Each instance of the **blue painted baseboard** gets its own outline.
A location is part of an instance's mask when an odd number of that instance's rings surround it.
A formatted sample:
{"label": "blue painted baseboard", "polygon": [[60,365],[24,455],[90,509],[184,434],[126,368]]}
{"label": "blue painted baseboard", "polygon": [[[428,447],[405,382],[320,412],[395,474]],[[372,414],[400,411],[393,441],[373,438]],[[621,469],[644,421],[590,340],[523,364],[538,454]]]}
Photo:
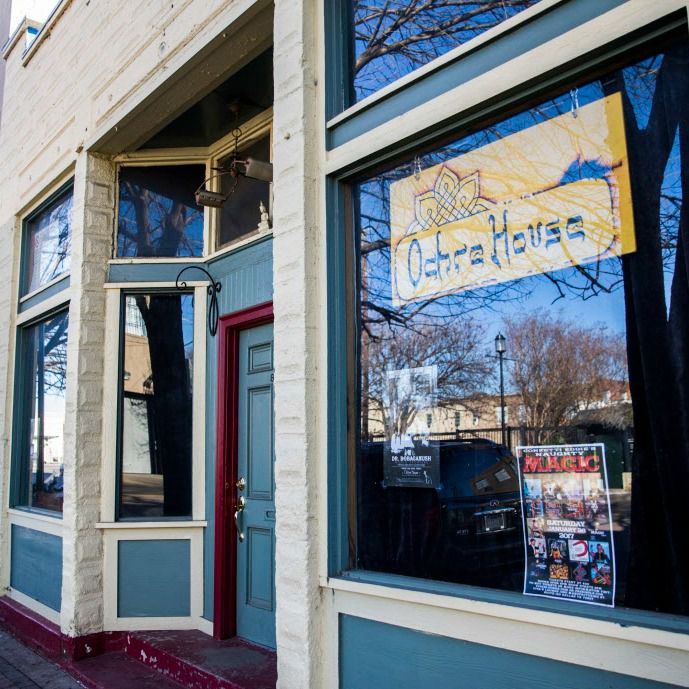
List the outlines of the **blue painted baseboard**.
{"label": "blue painted baseboard", "polygon": [[11,554],[10,583],[12,588],[58,612],[61,608],[62,564],[62,539],[57,536],[12,524],[11,529]]}
{"label": "blue painted baseboard", "polygon": [[118,617],[173,617],[190,615],[190,541],[184,539],[154,540],[118,541]]}
{"label": "blue painted baseboard", "polygon": [[339,635],[340,689],[554,689],[581,689],[585,687],[596,687],[608,689],[670,689],[671,685],[641,679],[584,666],[576,665],[427,633],[346,615],[340,615]]}

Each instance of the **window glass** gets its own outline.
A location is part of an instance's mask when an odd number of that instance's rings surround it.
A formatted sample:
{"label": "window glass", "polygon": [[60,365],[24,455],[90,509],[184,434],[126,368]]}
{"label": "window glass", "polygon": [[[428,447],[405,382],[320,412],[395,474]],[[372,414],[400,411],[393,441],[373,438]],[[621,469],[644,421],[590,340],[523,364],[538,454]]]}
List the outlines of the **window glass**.
{"label": "window glass", "polygon": [[27,244],[25,250],[25,270],[24,293],[30,293],[68,271],[70,267],[71,253],[71,217],[73,198],[73,193],[71,189],[26,221]]}
{"label": "window glass", "polygon": [[22,330],[22,355],[27,384],[26,395],[27,402],[21,418],[23,440],[21,449],[22,483],[18,504],[24,506],[62,512],[63,502],[64,440],[68,315],[66,311]]}
{"label": "window glass", "polygon": [[180,165],[176,166],[122,167],[119,173],[119,191],[117,257],[182,257],[203,255],[203,209],[196,205],[194,194],[205,178],[205,165]]}
{"label": "window glass", "polygon": [[121,470],[119,516],[125,518],[191,517],[192,476],[193,300],[193,294],[182,293],[170,294],[154,293],[150,294],[129,294],[124,296],[123,351],[121,363],[120,444],[120,460]]}
{"label": "window glass", "polygon": [[689,525],[685,494],[689,479],[689,371],[687,367],[689,286],[686,269],[689,224],[683,198],[688,179],[683,142],[689,136],[687,50],[683,41],[658,54],[556,96],[532,108],[366,180],[354,187],[359,254],[359,426],[356,444],[356,544],[354,567],[586,602],[689,614],[684,533]]}
{"label": "window glass", "polygon": [[[243,236],[259,232],[258,226],[262,219],[261,203],[268,212],[271,201],[271,187],[270,183],[246,177],[235,178],[230,175],[224,175],[220,177],[222,194],[231,194],[220,210],[219,230],[217,243],[219,248]],[[248,146],[241,151],[243,156],[252,157],[258,160],[269,162],[271,158],[270,153],[270,137],[266,136]]]}
{"label": "window glass", "polygon": [[358,101],[443,54],[475,37],[538,2],[538,0],[506,0],[457,3],[453,0],[433,0],[421,2],[413,0],[352,0],[354,49],[352,70],[354,100]]}

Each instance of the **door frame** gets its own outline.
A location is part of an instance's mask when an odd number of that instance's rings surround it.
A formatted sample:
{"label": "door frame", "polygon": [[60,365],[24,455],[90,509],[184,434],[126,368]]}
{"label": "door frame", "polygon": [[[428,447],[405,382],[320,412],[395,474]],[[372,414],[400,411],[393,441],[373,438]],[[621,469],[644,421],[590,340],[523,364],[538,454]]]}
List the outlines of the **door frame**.
{"label": "door frame", "polygon": [[215,523],[213,623],[213,638],[220,639],[236,636],[236,568],[237,556],[236,529],[233,515],[237,505],[237,493],[236,489],[238,458],[238,431],[239,345],[240,331],[273,322],[273,303],[270,301],[219,317],[219,338],[217,392]]}

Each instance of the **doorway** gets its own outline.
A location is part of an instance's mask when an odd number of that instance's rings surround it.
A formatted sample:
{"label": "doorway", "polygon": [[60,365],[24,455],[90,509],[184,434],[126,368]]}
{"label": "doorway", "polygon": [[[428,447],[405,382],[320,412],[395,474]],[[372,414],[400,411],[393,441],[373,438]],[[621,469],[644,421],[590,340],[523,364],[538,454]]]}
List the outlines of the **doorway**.
{"label": "doorway", "polygon": [[218,382],[218,449],[216,457],[216,502],[214,636],[220,638],[236,636],[271,648],[275,648],[275,527],[273,417],[273,340],[272,307],[269,303],[221,318],[219,331],[220,343]]}

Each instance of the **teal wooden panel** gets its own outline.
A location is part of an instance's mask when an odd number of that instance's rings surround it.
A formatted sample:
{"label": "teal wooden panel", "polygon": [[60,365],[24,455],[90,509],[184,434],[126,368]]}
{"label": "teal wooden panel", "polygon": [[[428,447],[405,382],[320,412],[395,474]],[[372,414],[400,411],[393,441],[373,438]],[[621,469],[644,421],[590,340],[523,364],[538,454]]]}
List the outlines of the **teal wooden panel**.
{"label": "teal wooden panel", "polygon": [[[272,297],[272,238],[226,254],[208,264],[207,269],[223,284],[219,296],[219,311],[222,315],[270,301]],[[207,350],[206,422],[206,518],[208,525],[204,532],[204,617],[211,621],[213,614],[213,602],[215,491],[216,416],[217,412],[218,376],[218,338],[208,338]],[[188,279],[193,279],[195,271],[187,271]]]}
{"label": "teal wooden panel", "polygon": [[10,583],[13,588],[52,609],[59,612],[61,607],[62,563],[62,538],[16,525],[11,525],[11,554]]}
{"label": "teal wooden panel", "polygon": [[249,605],[266,610],[274,610],[274,569],[273,534],[271,529],[249,527],[247,534],[248,566],[246,573],[246,600]]}
{"label": "teal wooden panel", "polygon": [[670,689],[671,685],[604,671],[590,667],[561,662],[533,655],[529,655],[427,633],[346,615],[340,615],[339,634],[340,689],[380,689],[385,686],[400,689],[551,689],[581,689],[585,687],[604,687],[608,689]]}
{"label": "teal wooden panel", "polygon": [[273,462],[264,461],[266,457],[272,457],[273,424],[272,403],[272,386],[264,386],[250,389],[248,393],[248,399],[249,415],[247,421],[247,450],[248,454],[247,471],[247,494],[250,498],[271,500],[273,496]]}
{"label": "teal wooden panel", "polygon": [[66,291],[70,286],[70,276],[67,274],[57,282],[35,295],[19,303],[18,310],[20,314],[40,304],[50,298],[62,292],[65,292],[65,300],[69,299]]}
{"label": "teal wooden panel", "polygon": [[118,542],[118,617],[170,617],[190,615],[190,541],[186,539],[172,540],[142,540],[130,541],[122,540]]}

